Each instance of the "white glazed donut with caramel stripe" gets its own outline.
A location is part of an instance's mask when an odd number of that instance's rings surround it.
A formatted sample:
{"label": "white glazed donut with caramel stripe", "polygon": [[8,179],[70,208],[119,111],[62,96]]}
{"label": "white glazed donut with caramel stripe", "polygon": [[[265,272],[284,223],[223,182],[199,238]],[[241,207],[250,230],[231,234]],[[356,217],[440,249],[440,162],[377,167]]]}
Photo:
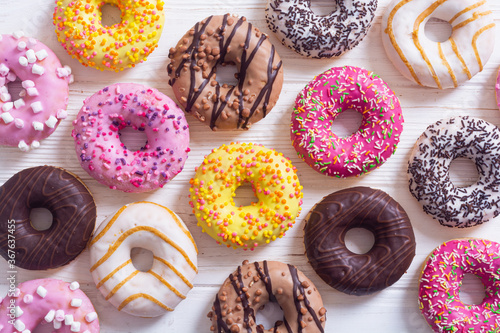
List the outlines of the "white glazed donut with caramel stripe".
{"label": "white glazed donut with caramel stripe", "polygon": [[[168,311],[172,311],[178,303],[184,299],[189,291],[193,286],[192,282],[197,272],[197,248],[193,238],[182,220],[173,212],[167,208],[151,202],[136,202],[123,207],[114,215],[105,220],[100,226],[90,244],[91,272],[97,287],[106,299],[119,310],[134,315],[144,317],[153,317],[161,315]],[[145,273],[134,268],[130,255],[132,248],[142,248],[153,252],[154,259],[151,269]]]}
{"label": "white glazed donut with caramel stripe", "polygon": [[[383,44],[389,57],[395,66],[404,76],[420,85],[442,89],[453,88],[465,82],[481,71],[493,52],[495,37],[495,29],[494,16],[488,5],[487,0],[393,0],[387,9],[383,17],[382,25]],[[430,18],[435,18],[449,22],[452,28],[452,33],[449,39],[441,43],[433,41],[426,37],[424,28]]]}

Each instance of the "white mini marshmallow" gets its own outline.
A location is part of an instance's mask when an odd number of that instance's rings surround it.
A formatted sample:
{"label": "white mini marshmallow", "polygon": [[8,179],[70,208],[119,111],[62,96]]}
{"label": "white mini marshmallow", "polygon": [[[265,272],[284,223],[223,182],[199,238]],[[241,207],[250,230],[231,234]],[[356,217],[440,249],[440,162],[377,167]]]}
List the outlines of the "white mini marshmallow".
{"label": "white mini marshmallow", "polygon": [[44,127],[44,124],[40,122],[36,121],[33,121],[32,126],[33,124],[33,128],[37,131],[43,131]]}
{"label": "white mini marshmallow", "polygon": [[57,124],[58,120],[56,117],[52,116],[50,116],[48,120],[44,123],[48,126],[47,127],[51,128],[55,128],[56,124]]}
{"label": "white mini marshmallow", "polygon": [[16,127],[20,129],[24,128],[24,121],[22,119],[18,118],[17,117],[14,121]]}
{"label": "white mini marshmallow", "polygon": [[18,109],[26,105],[25,104],[25,103],[23,99],[21,98],[14,101],[14,108]]}
{"label": "white mini marshmallow", "polygon": [[32,109],[35,114],[40,112],[43,111],[43,106],[41,101],[36,101],[38,102],[31,103],[31,105],[30,105]]}
{"label": "white mini marshmallow", "polygon": [[60,321],[55,321],[57,320],[53,321],[53,325],[55,330],[57,330],[61,328],[62,326],[62,322]]}
{"label": "white mini marshmallow", "polygon": [[17,318],[21,316],[24,312],[22,310],[19,306],[16,306],[15,309],[15,317]]}
{"label": "white mini marshmallow", "polygon": [[35,63],[37,59],[35,52],[33,49],[28,49],[26,52],[26,58],[27,58],[29,63]]}
{"label": "white mini marshmallow", "polygon": [[27,45],[25,41],[21,41],[20,43],[19,41],[17,48],[20,51],[24,51],[22,50],[26,49]]}
{"label": "white mini marshmallow", "polygon": [[5,103],[2,107],[2,110],[6,112],[11,110],[12,109],[14,105],[13,102],[9,102]]}
{"label": "white mini marshmallow", "polygon": [[10,122],[14,121],[14,117],[8,112],[3,112],[5,113],[0,114],[0,116],[5,123],[5,124],[9,124]]}
{"label": "white mini marshmallow", "polygon": [[26,57],[22,56],[20,57],[19,58],[19,64],[24,67],[26,67],[28,65],[28,61]]}
{"label": "white mini marshmallow", "polygon": [[76,290],[80,288],[80,284],[76,281],[73,281],[69,286],[70,290],[72,290],[72,291]]}
{"label": "white mini marshmallow", "polygon": [[70,303],[72,307],[79,307],[81,306],[83,302],[82,299],[74,298],[73,298]]}
{"label": "white mini marshmallow", "polygon": [[44,49],[41,50],[37,52],[36,51],[36,56],[39,61],[41,61],[47,57],[48,55],[47,51]]}
{"label": "white mini marshmallow", "polygon": [[38,90],[34,87],[26,89],[28,95],[31,96],[38,96],[39,94]]}
{"label": "white mini marshmallow", "polygon": [[60,322],[64,320],[65,319],[65,315],[64,310],[60,309],[56,311],[55,319],[56,321],[60,321]]}
{"label": "white mini marshmallow", "polygon": [[19,39],[23,37],[24,37],[24,32],[22,31],[15,31],[17,32],[13,32],[12,35],[15,39]]}
{"label": "white mini marshmallow", "polygon": [[39,75],[43,75],[45,70],[44,71],[44,67],[40,66],[41,65],[34,64],[32,68],[32,73],[35,74]]}
{"label": "white mini marshmallow", "polygon": [[40,142],[36,140],[34,140],[31,144],[31,148],[35,149],[40,147]]}
{"label": "white mini marshmallow", "polygon": [[18,147],[21,151],[26,152],[29,150],[29,147],[24,140],[21,140],[18,145]]}
{"label": "white mini marshmallow", "polygon": [[3,63],[1,63],[0,66],[0,75],[4,76],[8,76],[6,75],[8,74],[10,70],[9,67],[8,67]]}
{"label": "white mini marshmallow", "polygon": [[6,77],[7,81],[13,82],[14,81],[18,78],[17,77],[14,73],[15,72],[9,72]]}
{"label": "white mini marshmallow", "polygon": [[59,109],[56,116],[59,119],[63,119],[67,118],[67,111],[63,109]]}
{"label": "white mini marshmallow", "polygon": [[71,332],[80,332],[81,324],[81,323],[76,321],[71,324]]}
{"label": "white mini marshmallow", "polygon": [[47,294],[47,290],[42,286],[38,286],[37,290],[36,291],[38,295],[42,298],[46,298],[45,297]]}
{"label": "white mini marshmallow", "polygon": [[23,300],[25,304],[28,304],[32,303],[33,300],[33,296],[30,294],[25,294],[23,298]]}
{"label": "white mini marshmallow", "polygon": [[65,315],[65,319],[64,321],[65,325],[70,325],[72,324],[74,320],[73,315],[69,314],[70,315]]}
{"label": "white mini marshmallow", "polygon": [[25,330],[25,325],[21,320],[17,319],[14,323],[14,328],[17,330],[23,332],[21,331]]}
{"label": "white mini marshmallow", "polygon": [[56,70],[57,76],[61,78],[66,77],[70,75],[70,72],[65,68],[57,68]]}
{"label": "white mini marshmallow", "polygon": [[37,40],[34,38],[29,38],[28,41],[28,47],[32,48],[37,44]]}
{"label": "white mini marshmallow", "polygon": [[21,82],[23,88],[27,89],[28,88],[35,87],[35,83],[31,80],[24,80],[23,82],[22,80],[22,84]]}
{"label": "white mini marshmallow", "polygon": [[44,318],[46,322],[52,322],[54,320],[55,314],[55,310],[50,310]]}
{"label": "white mini marshmallow", "polygon": [[86,321],[89,323],[90,323],[97,319],[97,317],[98,317],[96,312],[92,312],[88,313],[85,317]]}
{"label": "white mini marshmallow", "polygon": [[11,100],[11,95],[8,93],[1,93],[0,96],[0,100],[4,102],[7,102]]}
{"label": "white mini marshmallow", "polygon": [[26,329],[21,332],[23,333],[31,333],[31,331],[27,329]]}
{"label": "white mini marshmallow", "polygon": [[5,77],[1,76],[0,77],[0,86],[3,87],[5,86],[6,81]]}

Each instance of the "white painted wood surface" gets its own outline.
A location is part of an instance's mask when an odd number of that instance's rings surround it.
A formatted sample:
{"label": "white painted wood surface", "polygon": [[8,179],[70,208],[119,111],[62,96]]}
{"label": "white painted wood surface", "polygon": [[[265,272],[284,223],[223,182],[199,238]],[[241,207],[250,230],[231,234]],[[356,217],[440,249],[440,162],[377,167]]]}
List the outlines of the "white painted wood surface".
{"label": "white painted wood surface", "polygon": [[[247,132],[212,132],[192,118],[188,117],[191,130],[191,151],[183,172],[164,188],[149,194],[127,194],[107,189],[88,176],[79,165],[71,136],[71,121],[81,107],[83,99],[107,85],[118,82],[136,82],[152,86],[175,99],[167,81],[168,50],[196,22],[212,14],[234,13],[245,16],[260,29],[269,33],[264,18],[265,0],[238,1],[234,0],[167,0],[165,8],[166,22],[159,46],[145,63],[121,73],[104,73],[84,67],[69,56],[57,42],[52,23],[53,0],[0,0],[0,34],[23,29],[27,35],[37,38],[53,49],[63,63],[73,67],[76,82],[70,86],[69,116],[51,137],[43,141],[41,148],[27,154],[10,147],[0,147],[0,185],[23,168],[47,164],[63,167],[80,176],[94,194],[98,209],[98,223],[126,203],[142,200],[150,200],[166,206],[178,213],[188,226],[199,247],[199,273],[195,281],[195,287],[175,311],[154,319],[136,318],[119,312],[105,300],[96,289],[89,272],[88,249],[70,264],[60,269],[36,272],[18,269],[17,282],[38,278],[51,277],[69,281],[78,280],[93,302],[100,316],[102,332],[209,332],[210,322],[206,317],[215,294],[226,277],[244,260],[279,260],[294,264],[312,279],[321,292],[327,311],[326,332],[430,332],[420,313],[417,304],[417,281],[422,263],[431,250],[442,242],[457,237],[483,237],[500,242],[500,218],[467,230],[445,228],[423,212],[421,206],[408,192],[406,171],[407,159],[415,141],[428,125],[442,118],[460,115],[473,115],[500,126],[500,114],[495,101],[494,89],[500,54],[494,54],[483,71],[466,84],[456,89],[443,91],[420,87],[405,79],[390,63],[381,44],[381,17],[389,0],[381,0],[372,29],[358,47],[338,59],[316,60],[303,58],[281,45],[274,36],[269,35],[284,62],[285,83],[278,103],[269,115]],[[296,94],[315,75],[331,66],[353,65],[367,68],[380,75],[397,94],[403,107],[405,123],[398,150],[380,169],[359,178],[343,180],[325,177],[315,172],[297,157],[289,138],[290,114]],[[238,251],[219,246],[197,226],[188,201],[189,180],[194,174],[194,169],[212,149],[230,141],[256,142],[284,153],[295,165],[304,190],[303,212],[295,225],[284,238],[253,252]],[[396,284],[374,295],[359,297],[345,295],[329,287],[315,274],[304,255],[303,238],[304,219],[311,207],[325,195],[340,189],[357,185],[369,186],[384,190],[400,202],[411,218],[417,240],[417,254],[409,270]],[[469,164],[461,163],[455,169],[461,182],[473,177]],[[0,296],[7,292],[6,262],[0,258]],[[489,0],[497,20],[500,24],[500,1]],[[319,8],[322,4],[313,1],[314,8],[324,14],[329,8]],[[242,196],[251,195],[247,190]]]}

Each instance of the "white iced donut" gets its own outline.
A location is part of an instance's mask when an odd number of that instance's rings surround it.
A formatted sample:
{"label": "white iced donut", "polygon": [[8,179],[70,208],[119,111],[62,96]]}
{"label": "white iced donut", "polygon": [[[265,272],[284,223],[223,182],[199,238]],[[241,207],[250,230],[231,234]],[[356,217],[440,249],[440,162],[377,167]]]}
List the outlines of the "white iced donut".
{"label": "white iced donut", "polygon": [[[443,89],[456,87],[470,79],[476,74],[481,71],[493,52],[495,37],[495,29],[494,16],[488,5],[486,0],[394,0],[387,8],[382,21],[382,33],[384,46],[389,57],[395,66],[404,76],[420,85],[436,88]],[[452,28],[452,33],[449,39],[441,43],[430,40],[425,34],[424,27],[431,17],[449,22]]]}
{"label": "white iced donut", "polygon": [[[168,311],[172,311],[179,302],[184,299],[189,291],[193,286],[192,282],[197,272],[197,248],[193,238],[182,220],[173,212],[167,208],[151,202],[136,202],[123,207],[115,214],[107,218],[100,226],[90,244],[91,272],[95,283],[105,298],[119,310],[134,315],[144,317],[153,317],[161,315]],[[130,256],[132,248],[141,248],[153,252],[154,258],[152,267],[149,271],[143,272],[136,269]]]}

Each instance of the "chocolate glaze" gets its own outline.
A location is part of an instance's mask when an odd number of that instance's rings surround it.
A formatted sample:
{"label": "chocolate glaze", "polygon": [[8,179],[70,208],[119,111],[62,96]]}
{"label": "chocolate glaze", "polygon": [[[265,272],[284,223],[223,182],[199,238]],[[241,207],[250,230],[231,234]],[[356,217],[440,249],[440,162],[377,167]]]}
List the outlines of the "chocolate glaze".
{"label": "chocolate glaze", "polygon": [[[199,22],[181,38],[176,47],[171,49],[169,55],[171,61],[167,68],[170,78],[169,83],[172,87],[177,98],[186,111],[209,125],[212,130],[221,129],[247,129],[254,123],[266,116],[275,104],[281,90],[283,79],[282,62],[267,36],[247,22],[245,17],[227,15],[211,16]],[[217,67],[227,64],[234,64],[238,69],[236,86],[220,85],[216,80]]]}
{"label": "chocolate glaze", "polygon": [[[325,197],[313,207],[306,218],[304,242],[308,259],[318,275],[327,283],[334,288],[345,293],[355,295],[367,295],[381,290],[391,285],[400,279],[410,265],[415,254],[415,239],[412,227],[408,216],[402,207],[385,192],[365,187],[354,187],[335,192]],[[375,242],[372,248],[366,254],[356,254],[348,250],[345,245],[345,234],[352,228],[363,228],[372,232],[375,238]]]}
{"label": "chocolate glaze", "polygon": [[[208,315],[212,321],[211,331],[222,332],[285,333],[310,333],[314,332],[323,333],[326,319],[326,310],[323,306],[321,297],[313,283],[301,272],[294,266],[272,261],[256,262],[252,264],[245,260],[242,266],[238,266],[237,270],[224,282],[214,301],[212,311]],[[284,316],[283,321],[277,321],[271,329],[267,330],[261,325],[257,324],[255,320],[256,312],[270,301],[278,303],[283,310]]]}
{"label": "chocolate glaze", "polygon": [[[15,252],[15,264],[19,267],[32,270],[41,270],[63,266],[71,261],[83,251],[91,237],[95,226],[96,214],[96,207],[92,196],[88,189],[77,177],[61,168],[46,166],[41,166],[21,171],[8,180],[0,189],[0,253],[5,259],[9,260],[9,227],[9,220],[15,220],[15,230],[13,234],[15,238],[15,248],[10,250]],[[46,208],[53,214],[53,222],[49,229],[42,231],[34,230],[30,220],[30,213],[32,208]]]}

